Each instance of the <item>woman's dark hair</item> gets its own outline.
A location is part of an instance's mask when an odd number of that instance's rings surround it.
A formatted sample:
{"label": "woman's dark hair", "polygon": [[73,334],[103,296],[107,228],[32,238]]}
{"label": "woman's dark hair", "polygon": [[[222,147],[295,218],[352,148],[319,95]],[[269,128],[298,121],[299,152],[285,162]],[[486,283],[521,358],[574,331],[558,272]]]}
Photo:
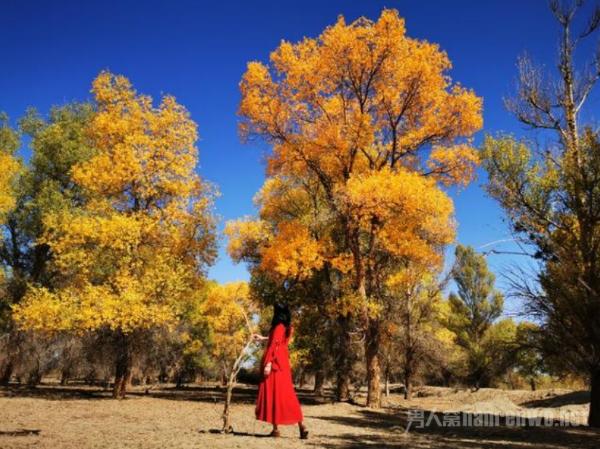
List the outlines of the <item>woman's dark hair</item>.
{"label": "woman's dark hair", "polygon": [[286,328],[286,334],[289,334],[291,322],[291,314],[289,308],[287,304],[279,303],[275,303],[273,307],[273,316],[271,324],[272,330],[277,324],[282,323]]}

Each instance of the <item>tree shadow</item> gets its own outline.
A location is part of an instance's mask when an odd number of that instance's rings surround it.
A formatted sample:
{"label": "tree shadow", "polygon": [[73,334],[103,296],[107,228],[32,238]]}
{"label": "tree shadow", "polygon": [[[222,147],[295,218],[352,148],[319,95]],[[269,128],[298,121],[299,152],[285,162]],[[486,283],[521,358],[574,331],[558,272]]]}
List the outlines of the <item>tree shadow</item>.
{"label": "tree shadow", "polygon": [[[25,385],[13,384],[0,388],[0,397],[25,397],[52,400],[81,400],[112,399],[112,390],[108,388],[70,385],[64,386],[52,384],[41,384],[33,387]],[[124,400],[134,397],[145,397],[168,400],[181,401],[193,401],[213,403],[218,403],[223,401],[225,393],[225,387],[210,385],[192,385],[179,388],[163,386],[158,388],[148,387],[133,387],[127,394]],[[255,404],[257,391],[257,386],[240,385],[233,389],[233,402],[237,404]],[[300,402],[305,405],[314,405],[330,403],[334,401],[333,394],[326,394],[322,396],[315,396],[311,389],[296,389]]]}
{"label": "tree shadow", "polygon": [[576,405],[585,404],[590,402],[590,395],[589,391],[577,391],[546,398],[528,401],[520,404],[522,407],[533,408],[550,408],[559,407],[567,405]]}
{"label": "tree shadow", "polygon": [[[164,388],[146,391],[133,391],[127,394],[133,396],[142,396],[168,400],[198,401],[203,402],[217,403],[223,401],[226,390],[225,387],[217,386],[208,386],[194,385],[179,389],[175,388]],[[249,385],[238,385],[233,390],[232,402],[238,404],[255,404],[258,387]],[[317,405],[330,403],[334,401],[333,394],[329,395],[317,396],[311,390],[303,389],[295,389],[299,400],[304,405]]]}
{"label": "tree shadow", "polygon": [[358,411],[359,416],[318,416],[313,418],[352,427],[366,429],[373,432],[360,434],[349,433],[335,435],[329,438],[334,441],[323,445],[328,448],[356,449],[370,445],[374,445],[379,448],[399,448],[403,447],[441,449],[459,448],[512,449],[518,446],[526,446],[532,449],[564,448],[597,449],[600,438],[600,431],[583,426],[572,425],[556,420],[545,420],[541,417],[531,417],[527,419],[514,416],[504,416],[489,414],[455,413],[451,417],[458,417],[459,425],[449,426],[448,414],[424,411],[417,422],[407,409],[402,409],[391,412],[380,412],[364,409]]}
{"label": "tree shadow", "polygon": [[95,399],[112,399],[112,390],[95,387],[54,386],[42,384],[35,386],[13,384],[0,388],[0,397],[6,397],[10,398],[17,397],[36,398],[50,400],[67,400],[82,399],[86,400]]}
{"label": "tree shadow", "polygon": [[0,436],[36,436],[40,434],[41,430],[42,429],[15,429],[17,430],[1,431],[0,432]]}

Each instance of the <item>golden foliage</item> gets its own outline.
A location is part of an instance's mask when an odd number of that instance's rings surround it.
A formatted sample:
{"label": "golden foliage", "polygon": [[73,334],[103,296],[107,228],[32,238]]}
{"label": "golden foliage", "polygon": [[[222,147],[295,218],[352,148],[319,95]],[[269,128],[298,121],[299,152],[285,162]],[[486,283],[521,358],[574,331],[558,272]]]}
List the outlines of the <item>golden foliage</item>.
{"label": "golden foliage", "polygon": [[454,239],[453,207],[450,198],[440,190],[439,183],[466,185],[472,178],[478,159],[469,139],[482,125],[482,100],[471,91],[453,83],[447,73],[452,63],[437,45],[406,37],[404,21],[395,10],[384,10],[377,22],[362,18],[348,25],[342,17],[316,38],[306,38],[297,43],[284,42],[271,54],[269,66],[259,62],[250,62],[240,84],[242,97],[239,109],[242,120],[240,127],[243,136],[259,135],[274,146],[267,167],[268,178],[257,197],[261,221],[230,224],[230,254],[237,260],[251,261],[258,268],[276,277],[303,279],[326,264],[355,278],[358,286],[366,273],[386,279],[376,258],[386,253],[391,264],[402,260],[437,268],[442,262],[442,247]]}
{"label": "golden foliage", "polygon": [[340,193],[351,216],[365,232],[371,231],[384,248],[396,257],[401,257],[423,265],[439,265],[442,257],[439,248],[452,242],[454,238],[454,228],[452,220],[453,206],[451,199],[435,185],[434,181],[417,173],[404,170],[391,171],[387,168],[364,175],[352,176]]}
{"label": "golden foliage", "polygon": [[240,353],[247,343],[253,331],[252,316],[258,312],[257,306],[250,294],[248,283],[239,281],[222,284],[209,284],[206,296],[198,303],[192,315],[193,321],[206,323],[209,330],[210,350],[213,357],[229,366],[239,357]]}
{"label": "golden foliage", "polygon": [[197,159],[196,140],[196,126],[185,109],[171,97],[164,97],[158,108],[153,107],[151,97],[136,94],[127,78],[102,72],[92,84],[98,110],[87,131],[97,151],[90,160],[75,165],[72,171],[73,180],[88,197],[85,206],[47,214],[44,218],[44,235],[40,240],[50,246],[61,282],[58,288],[51,291],[33,286],[21,304],[14,308],[14,317],[23,327],[53,330],[85,330],[107,327],[127,332],[139,328],[173,324],[191,290],[198,286],[199,272],[214,256],[214,223],[211,213],[212,191],[194,172]]}
{"label": "golden foliage", "polygon": [[320,268],[323,264],[323,256],[321,253],[321,245],[311,237],[308,228],[297,222],[282,222],[278,227],[276,235],[270,242],[268,246],[263,250],[261,268],[267,272],[276,273],[283,278],[297,278],[301,279],[309,277],[314,270]]}
{"label": "golden foliage", "polygon": [[14,208],[15,204],[14,185],[14,181],[20,167],[20,165],[16,159],[11,155],[3,152],[0,147],[0,223],[2,223],[5,214]]}
{"label": "golden foliage", "polygon": [[[274,144],[274,152],[269,161],[269,173],[293,173],[314,171],[317,163],[320,173],[336,182],[342,181],[351,172],[378,169],[383,166],[410,165],[418,150],[425,145],[438,145],[434,159],[437,170],[448,174],[448,180],[463,182],[465,165],[471,165],[477,162],[466,153],[467,144],[451,145],[457,139],[470,136],[482,126],[481,99],[471,91],[451,82],[446,72],[452,67],[447,56],[437,45],[407,37],[403,21],[395,10],[384,10],[377,22],[362,19],[347,25],[342,17],[317,38],[307,38],[296,44],[284,42],[271,55],[272,70],[260,62],[250,62],[241,83],[242,100],[239,111],[244,120],[240,129],[244,135],[256,133],[265,137]],[[457,159],[463,162],[457,167]]]}

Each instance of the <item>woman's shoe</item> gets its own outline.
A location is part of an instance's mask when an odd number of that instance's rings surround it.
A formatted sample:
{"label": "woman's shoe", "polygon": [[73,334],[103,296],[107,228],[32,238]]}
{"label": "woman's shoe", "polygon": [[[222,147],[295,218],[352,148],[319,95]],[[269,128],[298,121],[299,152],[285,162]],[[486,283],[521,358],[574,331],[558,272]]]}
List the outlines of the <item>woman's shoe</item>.
{"label": "woman's shoe", "polygon": [[280,437],[281,435],[280,436],[280,431],[278,430],[272,430],[270,434],[267,436],[274,437]]}
{"label": "woman's shoe", "polygon": [[309,433],[305,426],[302,426],[300,429],[300,439],[308,439],[308,435]]}

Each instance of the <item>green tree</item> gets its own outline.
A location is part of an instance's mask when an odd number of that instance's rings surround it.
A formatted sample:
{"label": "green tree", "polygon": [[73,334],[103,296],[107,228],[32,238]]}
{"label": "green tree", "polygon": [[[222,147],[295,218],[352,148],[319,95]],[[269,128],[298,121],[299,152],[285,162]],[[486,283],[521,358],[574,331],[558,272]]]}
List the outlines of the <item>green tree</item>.
{"label": "green tree", "polygon": [[[15,154],[20,144],[20,137],[18,132],[9,125],[8,115],[0,112],[0,336],[4,337],[8,332],[9,338],[11,329],[10,306],[11,302],[10,287],[10,269],[1,257],[6,251],[10,244],[10,236],[6,231],[6,225],[16,203],[16,186],[20,164]],[[2,337],[0,341],[7,342],[2,345],[8,349],[3,351],[4,355],[0,361],[0,382],[4,384],[8,382],[12,373],[14,364],[9,353],[10,347],[13,342]]]}
{"label": "green tree", "polygon": [[450,309],[448,320],[448,327],[456,336],[456,342],[465,352],[467,373],[466,378],[471,385],[476,388],[489,385],[493,373],[492,364],[496,359],[496,343],[507,341],[506,335],[508,331],[506,323],[499,325],[494,324],[503,312],[503,295],[494,287],[495,277],[489,270],[484,256],[476,253],[473,248],[458,245],[455,251],[456,260],[453,270],[453,279],[457,286],[457,293],[451,293],[448,298]]}
{"label": "green tree", "polygon": [[6,237],[0,248],[0,262],[7,272],[5,295],[3,300],[4,330],[8,334],[5,360],[0,378],[3,383],[8,382],[19,360],[23,358],[30,338],[15,328],[10,312],[11,306],[20,302],[25,294],[27,283],[31,282],[47,287],[52,287],[53,279],[49,246],[38,241],[43,231],[42,217],[49,212],[69,209],[81,204],[81,193],[71,179],[70,172],[73,165],[88,159],[95,152],[89,144],[85,129],[94,111],[89,103],[73,103],[51,109],[47,118],[42,117],[35,109],[29,109],[19,123],[19,134],[14,130],[9,140],[15,150],[18,146],[18,134],[29,136],[32,155],[28,164],[23,167],[15,184],[15,207],[7,215],[2,229]]}
{"label": "green tree", "polygon": [[401,272],[397,273],[387,287],[387,292],[394,300],[387,301],[387,306],[381,315],[385,318],[382,351],[387,386],[389,376],[397,371],[403,381],[405,399],[411,399],[415,381],[420,378],[427,372],[431,373],[441,365],[446,351],[443,330],[439,320],[444,303],[441,292],[447,282],[447,278],[440,279],[440,272],[414,264],[408,264]]}
{"label": "green tree", "polygon": [[548,79],[547,72],[537,67],[526,57],[519,60],[520,77],[517,95],[507,103],[519,120],[535,129],[548,130],[558,138],[558,143],[539,148],[509,136],[486,137],[482,150],[483,163],[488,175],[487,191],[505,210],[514,232],[526,250],[531,249],[531,255],[540,262],[536,274],[515,272],[512,278],[513,290],[525,300],[526,311],[539,321],[546,341],[543,346],[547,357],[560,355],[564,365],[574,372],[587,372],[590,380],[591,402],[588,420],[589,426],[600,427],[600,143],[598,133],[581,125],[581,113],[600,75],[600,59],[596,53],[589,69],[576,70],[573,54],[580,42],[595,32],[600,24],[600,7],[596,9],[585,28],[575,33],[573,22],[581,2],[568,6],[553,0],[551,8],[561,28],[557,79]]}
{"label": "green tree", "polygon": [[535,391],[537,387],[537,383],[540,377],[546,370],[544,355],[539,346],[540,338],[540,329],[538,325],[528,322],[524,322],[519,324],[517,331],[518,351],[517,349],[515,367],[517,372],[528,382],[532,390]]}

